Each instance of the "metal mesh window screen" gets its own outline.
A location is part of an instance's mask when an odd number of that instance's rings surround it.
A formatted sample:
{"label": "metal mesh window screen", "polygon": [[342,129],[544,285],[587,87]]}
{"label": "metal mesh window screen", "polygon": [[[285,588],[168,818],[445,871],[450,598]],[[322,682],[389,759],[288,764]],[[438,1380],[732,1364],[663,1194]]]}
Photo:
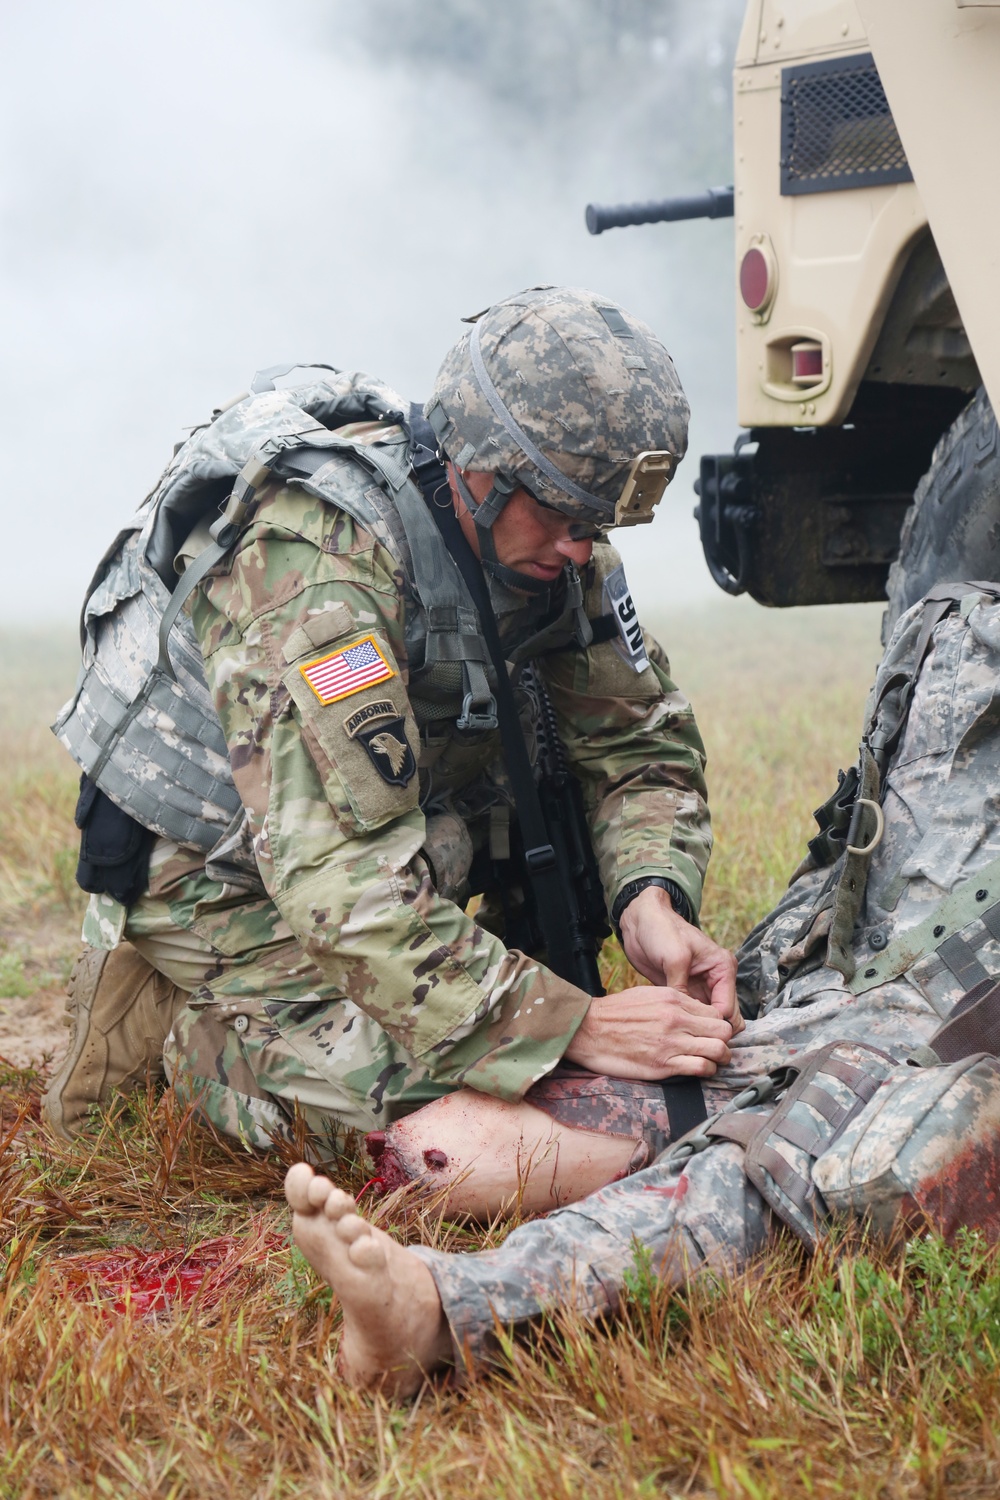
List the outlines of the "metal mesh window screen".
{"label": "metal mesh window screen", "polygon": [[872,54],[858,54],[782,70],[782,132],[781,191],[783,195],[804,194],[913,180]]}

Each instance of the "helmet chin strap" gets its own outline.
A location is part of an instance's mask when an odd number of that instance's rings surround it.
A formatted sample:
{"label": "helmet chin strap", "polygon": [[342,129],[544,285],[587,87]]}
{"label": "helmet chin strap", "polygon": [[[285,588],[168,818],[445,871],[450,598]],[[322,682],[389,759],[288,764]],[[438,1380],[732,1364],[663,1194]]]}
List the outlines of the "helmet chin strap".
{"label": "helmet chin strap", "polygon": [[476,503],[458,467],[452,462],[451,469],[461,496],[476,525],[482,566],[488,578],[494,578],[502,587],[523,593],[542,595],[550,589],[550,583],[516,571],[501,563],[497,557],[492,527],[514,490],[518,488],[517,482],[500,473],[494,474],[492,487],[483,501]]}

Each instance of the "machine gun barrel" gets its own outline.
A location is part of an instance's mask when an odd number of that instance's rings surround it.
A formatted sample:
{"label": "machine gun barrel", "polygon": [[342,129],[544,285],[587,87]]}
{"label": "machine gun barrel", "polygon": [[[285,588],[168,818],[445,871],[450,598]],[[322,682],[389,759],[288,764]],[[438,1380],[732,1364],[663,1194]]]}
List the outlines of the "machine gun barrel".
{"label": "machine gun barrel", "polygon": [[703,193],[644,203],[607,206],[588,204],[585,215],[588,230],[593,236],[611,228],[690,219],[732,217],[734,212],[734,188],[729,186],[706,189]]}

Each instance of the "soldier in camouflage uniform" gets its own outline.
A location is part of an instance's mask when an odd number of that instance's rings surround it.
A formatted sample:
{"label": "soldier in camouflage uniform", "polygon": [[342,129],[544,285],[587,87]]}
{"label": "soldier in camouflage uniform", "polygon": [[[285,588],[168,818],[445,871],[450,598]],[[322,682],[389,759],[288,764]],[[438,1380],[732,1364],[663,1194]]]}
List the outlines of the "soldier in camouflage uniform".
{"label": "soldier in camouflage uniform", "polygon": [[[299,1245],[340,1294],[345,1309],[344,1370],[356,1384],[380,1381],[405,1396],[437,1365],[489,1359],[496,1325],[519,1325],[560,1304],[594,1315],[613,1310],[638,1253],[669,1286],[702,1268],[737,1270],[785,1223],[811,1245],[832,1213],[860,1214],[887,1232],[902,1214],[930,1221],[948,1235],[964,1222],[1000,1238],[1000,925],[1000,591],[987,584],[943,586],[901,619],[883,659],[868,707],[862,744],[861,803],[840,834],[840,855],[831,866],[816,866],[836,848],[821,837],[780,905],[750,936],[740,954],[740,1002],[750,1021],[731,1047],[731,1060],[705,1085],[716,1117],[691,1140],[667,1149],[654,1165],[576,1204],[519,1227],[498,1250],[453,1256],[417,1246],[406,1251],[356,1216],[351,1200],[303,1164],[291,1169],[287,1185]],[[990,1021],[950,1047],[947,1040],[976,1010],[976,999]]]}
{"label": "soldier in camouflage uniform", "polygon": [[[297,1113],[326,1149],[461,1087],[513,1103],[563,1058],[649,1077],[716,1067],[738,1020],[731,959],[695,926],[711,843],[699,732],[658,645],[635,629],[593,640],[593,625],[627,595],[619,560],[604,536],[610,524],[646,518],[686,445],[687,405],[667,351],[645,326],[589,293],[537,288],[488,309],[445,360],[425,412],[450,463],[445,497],[483,561],[506,655],[516,664],[532,659],[551,699],[572,769],[582,786],[609,909],[626,920],[626,950],[657,988],[631,992],[637,1020],[627,1033],[610,1008],[465,914],[476,856],[508,853],[512,798],[495,727],[461,720],[488,690],[481,659],[431,662],[435,599],[420,596],[403,402],[366,376],[324,378],[301,394],[258,393],[220,413],[182,448],[121,546],[109,553],[88,603],[84,685],[58,720],[58,734],[108,799],[157,834],[140,891],[94,894],[84,935],[95,949],[127,943],[179,991],[166,1036],[152,1013],[134,1028],[154,1063],[161,1045],[168,1078],[219,1129],[260,1147],[291,1135]],[[86,1108],[137,1067],[134,1054],[112,1066],[108,1047],[122,1040],[128,995],[101,998],[99,963],[76,1002],[74,1043],[44,1102],[47,1119],[66,1134],[83,1124]],[[150,564],[169,501],[179,567],[200,578],[176,624]],[[117,679],[143,651],[122,644],[138,577],[160,622],[161,660],[121,686]],[[242,474],[212,538],[197,485]],[[311,466],[279,467],[290,440],[308,447]],[[207,683],[201,729],[184,737],[185,717]],[[448,649],[477,626],[461,614]],[[248,453],[255,422],[267,440]],[[113,732],[102,702],[118,704]]]}

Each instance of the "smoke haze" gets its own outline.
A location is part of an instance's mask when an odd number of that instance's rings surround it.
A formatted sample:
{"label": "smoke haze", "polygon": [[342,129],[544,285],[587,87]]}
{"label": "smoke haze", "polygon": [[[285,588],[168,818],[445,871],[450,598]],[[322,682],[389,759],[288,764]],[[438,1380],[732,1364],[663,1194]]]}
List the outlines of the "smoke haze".
{"label": "smoke haze", "polygon": [[184,429],[247,385],[255,369],[295,357],[376,372],[414,400],[425,395],[444,350],[461,334],[460,317],[522,287],[547,281],[588,286],[618,300],[657,330],[673,353],[694,409],[691,451],[651,530],[618,536],[640,604],[651,610],[711,593],[691,513],[698,452],[730,447],[735,431],[731,222],[690,223],[586,235],[584,204],[655,197],[731,181],[729,74],[743,0],[510,0],[502,9],[479,0],[389,0],[377,7],[354,0],[114,0],[43,0],[28,6],[5,0],[0,68],[0,296],[5,545],[0,577],[0,618],[22,624],[74,617],[99,555],[150,487]]}

